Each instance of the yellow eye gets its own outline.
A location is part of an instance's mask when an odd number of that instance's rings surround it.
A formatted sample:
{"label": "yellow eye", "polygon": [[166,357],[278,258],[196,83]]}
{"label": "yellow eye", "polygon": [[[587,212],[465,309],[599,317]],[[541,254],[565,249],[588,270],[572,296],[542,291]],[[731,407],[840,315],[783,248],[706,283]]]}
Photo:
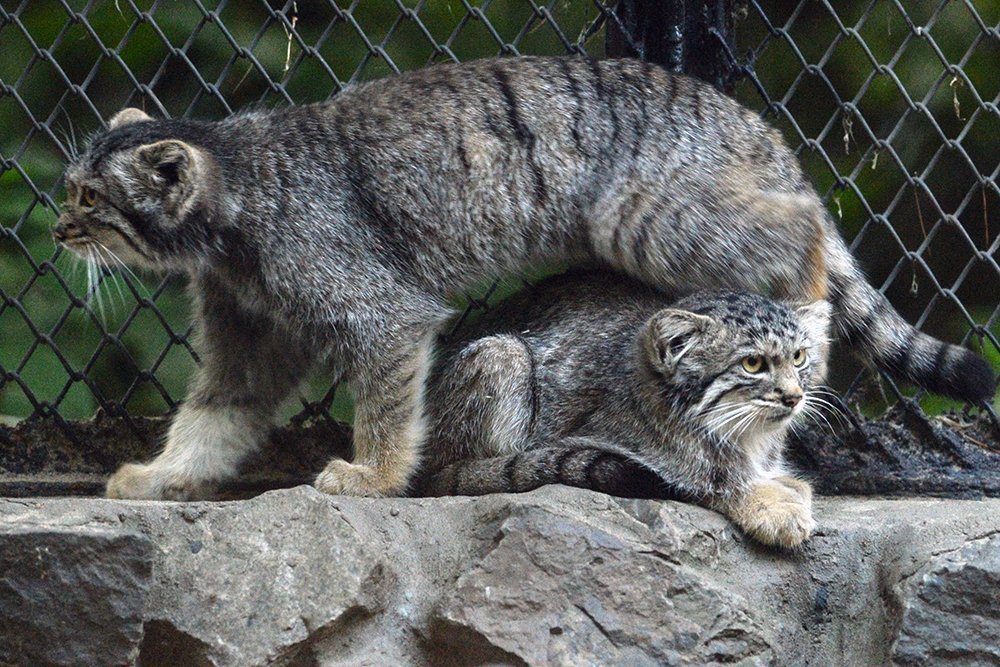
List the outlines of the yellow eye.
{"label": "yellow eye", "polygon": [[806,361],[807,355],[805,349],[799,349],[794,353],[793,358],[793,364],[796,366],[800,366]]}
{"label": "yellow eye", "polygon": [[743,369],[749,373],[759,373],[764,367],[764,361],[762,357],[754,355],[750,355],[743,358],[741,362]]}
{"label": "yellow eye", "polygon": [[85,187],[81,190],[80,205],[87,208],[91,208],[97,204],[98,194],[93,188]]}

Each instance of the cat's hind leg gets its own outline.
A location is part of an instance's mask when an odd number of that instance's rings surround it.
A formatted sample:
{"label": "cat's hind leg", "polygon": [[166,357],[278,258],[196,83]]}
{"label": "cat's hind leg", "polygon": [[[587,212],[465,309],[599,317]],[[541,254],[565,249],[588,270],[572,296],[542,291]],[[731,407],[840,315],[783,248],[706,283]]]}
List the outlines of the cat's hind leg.
{"label": "cat's hind leg", "polygon": [[450,353],[435,376],[429,390],[429,415],[431,426],[429,442],[427,467],[436,468],[458,459],[485,458],[521,450],[527,447],[536,416],[537,398],[534,386],[534,365],[530,351],[519,337],[509,334],[495,334],[471,341]]}

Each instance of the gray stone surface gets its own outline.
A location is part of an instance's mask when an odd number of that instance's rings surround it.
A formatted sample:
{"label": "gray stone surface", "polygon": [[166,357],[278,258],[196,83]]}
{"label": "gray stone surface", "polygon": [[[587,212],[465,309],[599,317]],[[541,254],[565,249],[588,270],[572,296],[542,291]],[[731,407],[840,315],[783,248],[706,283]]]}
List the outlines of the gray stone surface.
{"label": "gray stone surface", "polygon": [[0,665],[29,665],[128,664],[136,659],[143,632],[143,603],[151,581],[151,542],[141,535],[130,531],[89,525],[76,527],[23,524],[0,526]]}
{"label": "gray stone surface", "polygon": [[469,498],[368,500],[324,496],[307,487],[270,492],[246,501],[183,504],[59,498],[0,501],[0,557],[4,570],[0,617],[16,619],[16,629],[0,628],[1,663],[73,662],[77,664],[363,665],[608,664],[875,665],[892,664],[995,664],[1000,516],[1000,501],[818,499],[816,535],[797,553],[781,553],[748,543],[723,517],[699,507],[670,502],[623,500],[575,489],[549,487],[527,494]]}
{"label": "gray stone surface", "polygon": [[769,633],[751,618],[746,599],[732,591],[715,585],[709,573],[681,564],[677,552],[685,545],[673,535],[656,536],[623,513],[596,517],[595,521],[581,521],[562,508],[518,508],[501,524],[499,540],[477,565],[461,575],[434,616],[443,642],[448,636],[475,637],[529,664],[621,664],[636,665],[733,663],[766,664],[775,657]]}
{"label": "gray stone surface", "polygon": [[893,657],[902,665],[1000,665],[1000,535],[992,534],[970,541],[959,549],[948,551],[934,558],[904,582],[905,599],[902,626]]}
{"label": "gray stone surface", "polygon": [[146,598],[146,618],[156,623],[156,633],[168,641],[143,643],[142,662],[157,665],[170,660],[170,645],[187,637],[199,661],[228,664],[260,664],[295,658],[305,643],[335,633],[339,626],[381,611],[388,573],[378,551],[370,549],[365,539],[317,493],[307,494],[274,494],[243,502],[222,503],[217,506],[159,507],[140,516],[143,527],[157,547],[154,559],[156,576]]}

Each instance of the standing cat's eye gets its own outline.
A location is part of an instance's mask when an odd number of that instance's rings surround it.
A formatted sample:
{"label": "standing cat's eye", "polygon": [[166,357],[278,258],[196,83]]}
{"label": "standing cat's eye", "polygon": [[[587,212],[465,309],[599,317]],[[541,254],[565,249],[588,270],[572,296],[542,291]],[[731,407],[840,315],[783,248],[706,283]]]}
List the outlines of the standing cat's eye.
{"label": "standing cat's eye", "polygon": [[96,205],[98,197],[97,191],[89,187],[85,187],[81,189],[80,201],[80,205],[87,208],[91,208]]}
{"label": "standing cat's eye", "polygon": [[804,348],[800,348],[794,353],[792,361],[795,366],[801,366],[805,361],[807,357],[806,352]]}
{"label": "standing cat's eye", "polygon": [[741,361],[742,368],[749,373],[759,373],[764,367],[764,359],[760,356],[754,355],[750,355],[743,358]]}

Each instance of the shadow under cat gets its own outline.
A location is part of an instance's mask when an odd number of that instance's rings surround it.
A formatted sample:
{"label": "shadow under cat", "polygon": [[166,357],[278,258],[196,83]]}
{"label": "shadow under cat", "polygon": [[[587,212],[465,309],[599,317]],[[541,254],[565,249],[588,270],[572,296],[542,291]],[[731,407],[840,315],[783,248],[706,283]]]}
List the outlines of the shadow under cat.
{"label": "shadow under cat", "polygon": [[[1000,497],[1000,440],[985,417],[956,428],[938,419],[927,419],[899,406],[878,420],[863,419],[834,431],[816,429],[790,437],[787,458],[812,481],[817,492],[823,495],[917,495],[958,498]],[[102,496],[106,480],[120,460],[149,458],[157,452],[168,422],[164,419],[104,417],[85,422],[59,424],[54,418],[21,422],[14,427],[0,426],[0,497],[66,496]],[[248,498],[271,489],[288,487],[310,482],[331,456],[346,456],[350,450],[351,432],[348,426],[328,421],[274,428],[268,445],[246,464],[238,482],[225,485],[217,495],[218,499]]]}

